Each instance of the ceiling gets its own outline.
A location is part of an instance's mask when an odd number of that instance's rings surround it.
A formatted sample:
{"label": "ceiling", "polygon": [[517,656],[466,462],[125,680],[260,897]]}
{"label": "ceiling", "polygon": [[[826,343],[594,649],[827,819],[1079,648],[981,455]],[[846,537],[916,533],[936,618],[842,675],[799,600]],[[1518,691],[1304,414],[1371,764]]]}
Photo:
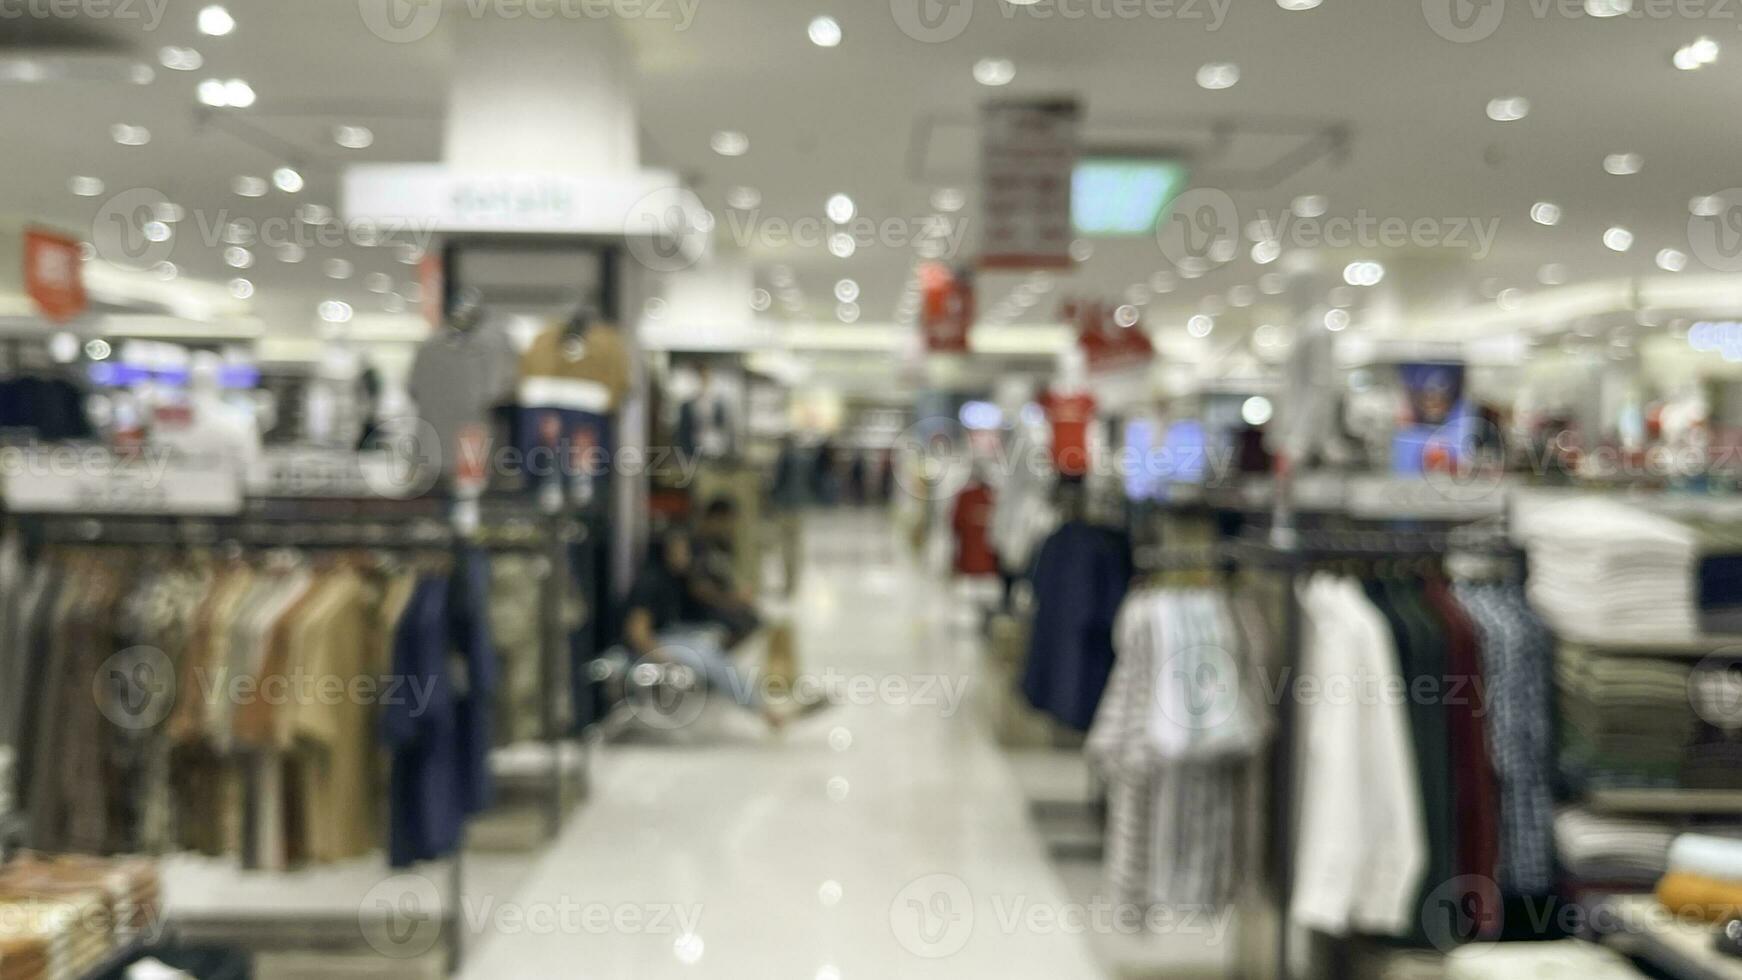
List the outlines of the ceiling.
{"label": "ceiling", "polygon": [[[1063,295],[1116,300],[1163,272],[1172,291],[1149,302],[1145,320],[1153,331],[1178,332],[1192,313],[1216,313],[1218,338],[1285,314],[1256,287],[1263,271],[1314,268],[1311,302],[1353,302],[1353,316],[1488,303],[1504,288],[1536,292],[1540,267],[1559,263],[1569,283],[1661,274],[1653,258],[1664,247],[1691,255],[1685,276],[1703,271],[1689,239],[1689,199],[1742,184],[1732,112],[1742,75],[1742,49],[1694,72],[1672,67],[1673,52],[1703,34],[1727,43],[1737,26],[1732,5],[1683,3],[1710,16],[1657,17],[1671,5],[1642,0],[1633,14],[1598,19],[1565,2],[1489,2],[1504,18],[1480,40],[1450,41],[1432,28],[1443,1],[1381,3],[1327,0],[1313,10],[1288,10],[1269,0],[1044,0],[1033,6],[978,0],[959,35],[931,44],[903,32],[917,0],[661,0],[638,15],[618,18],[637,64],[643,164],[682,172],[715,215],[716,250],[746,253],[764,287],[790,269],[799,305],[774,304],[766,318],[835,321],[834,282],[850,276],[861,286],[862,324],[894,322],[916,255],[910,244],[872,245],[843,260],[820,247],[772,247],[745,231],[775,220],[819,219],[831,193],[849,193],[862,216],[923,223],[940,185],[965,190],[966,207],[947,218],[964,233],[962,260],[972,259],[976,228],[972,125],[977,106],[991,96],[1072,94],[1083,103],[1087,142],[1180,146],[1195,154],[1194,185],[1227,189],[1242,221],[1283,213],[1299,195],[1323,195],[1329,217],[1421,223],[1457,244],[1330,248],[1287,237],[1277,263],[1260,267],[1246,252],[1194,279],[1181,278],[1153,237],[1090,240],[1087,260],[1014,306],[1005,301],[1022,277],[982,276],[980,308],[1014,324],[1054,322]],[[337,206],[338,179],[347,163],[438,160],[453,51],[450,17],[422,43],[390,44],[366,30],[357,0],[228,0],[237,28],[228,37],[204,37],[195,26],[202,1],[129,0],[141,19],[97,15],[110,5],[88,0],[78,21],[0,19],[0,214],[94,232],[117,193],[147,188],[186,208],[168,254],[182,280],[251,280],[251,306],[271,330],[310,331],[318,303],[338,298],[362,314],[416,308],[414,253],[364,244],[309,248],[295,265],[258,246],[249,270],[225,265],[222,227],[235,218],[292,224],[302,204]],[[1312,133],[1337,133],[1337,147],[1303,151],[1309,163],[1270,186],[1234,187],[1234,175],[1310,143]],[[57,48],[88,53],[106,78],[39,78],[16,67]],[[259,95],[248,109],[204,109],[194,97],[199,80],[243,77]],[[301,192],[237,197],[237,175],[265,176],[288,162],[306,178]],[[1381,286],[1333,298],[1344,264],[1361,259],[1385,263]],[[975,82],[973,66],[984,57],[1011,58],[1015,80],[996,90]],[[1239,84],[1213,92],[1194,82],[1205,62],[1237,63]],[[162,67],[158,50],[171,44],[197,48],[205,66],[189,73]],[[835,17],[845,39],[834,49],[811,44],[805,26],[819,13]],[[746,133],[750,151],[734,158],[713,152],[709,136],[722,128]],[[375,141],[366,149],[343,149],[332,139],[335,125],[369,126]],[[1485,111],[1492,98],[1528,98],[1524,119],[1497,123]],[[1606,154],[1640,153],[1643,169],[1625,177],[1604,172]],[[729,208],[727,190],[743,184],[761,195],[754,215]],[[149,144],[122,147],[110,135],[115,123],[148,127]],[[75,197],[67,184],[75,174],[103,180],[102,195]],[[1551,228],[1530,220],[1535,201],[1556,203],[1563,217]],[[1631,231],[1632,248],[1613,252],[1602,241],[1611,225]],[[328,276],[329,259],[350,263],[346,279]],[[1474,248],[1477,228],[1493,232],[1491,248]],[[136,63],[153,67],[148,83],[125,70]]]}

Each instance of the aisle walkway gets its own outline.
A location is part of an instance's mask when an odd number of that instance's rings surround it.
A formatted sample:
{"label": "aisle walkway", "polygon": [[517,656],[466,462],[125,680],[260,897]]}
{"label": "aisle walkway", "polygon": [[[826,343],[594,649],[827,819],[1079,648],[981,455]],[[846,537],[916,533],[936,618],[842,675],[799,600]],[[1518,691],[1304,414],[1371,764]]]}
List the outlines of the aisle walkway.
{"label": "aisle walkway", "polygon": [[[468,895],[467,912],[492,922],[474,942],[465,975],[478,980],[563,977],[620,978],[702,977],[813,980],[887,980],[891,978],[1091,978],[1100,975],[1086,942],[1058,918],[1074,912],[1025,817],[1025,800],[975,708],[976,653],[969,633],[956,626],[947,588],[911,568],[884,516],[853,513],[810,521],[806,585],[795,610],[805,671],[860,679],[852,691],[878,681],[884,694],[807,722],[778,741],[729,733],[687,743],[609,747],[598,764],[593,795],[515,896]],[[953,701],[967,684],[967,704]]]}

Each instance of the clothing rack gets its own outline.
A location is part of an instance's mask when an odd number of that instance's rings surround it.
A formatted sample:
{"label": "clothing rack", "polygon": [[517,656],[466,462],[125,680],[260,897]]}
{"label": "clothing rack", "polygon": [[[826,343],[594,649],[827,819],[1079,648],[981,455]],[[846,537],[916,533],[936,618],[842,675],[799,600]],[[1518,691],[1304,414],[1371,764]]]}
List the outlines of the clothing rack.
{"label": "clothing rack", "polygon": [[1270,570],[1287,576],[1282,615],[1281,666],[1287,673],[1277,704],[1277,733],[1272,760],[1269,864],[1277,908],[1276,934],[1274,938],[1275,977],[1293,977],[1291,960],[1292,926],[1288,911],[1292,897],[1295,856],[1294,824],[1296,749],[1292,736],[1297,720],[1295,689],[1302,650],[1303,613],[1293,585],[1300,576],[1328,563],[1352,561],[1443,559],[1453,553],[1469,550],[1498,555],[1515,553],[1501,534],[1441,527],[1420,528],[1364,528],[1297,530],[1279,540],[1274,537],[1251,535],[1229,540],[1218,548],[1239,566]]}
{"label": "clothing rack", "polygon": [[[240,553],[245,548],[294,548],[302,550],[447,551],[464,547],[541,556],[540,620],[541,728],[550,756],[545,828],[547,841],[559,834],[568,810],[568,782],[561,750],[568,734],[559,727],[559,658],[568,655],[561,614],[568,545],[588,540],[588,527],[557,514],[540,514],[505,500],[480,500],[478,526],[466,528],[448,516],[448,502],[440,500],[357,500],[318,498],[262,498],[248,501],[241,515],[217,517],[144,514],[86,516],[35,514],[11,514],[30,544],[91,547],[218,548]],[[465,840],[463,834],[447,864],[447,899],[443,924],[449,973],[456,973],[464,956],[463,882]],[[296,925],[320,932],[355,933],[358,920],[354,912],[300,916]]]}

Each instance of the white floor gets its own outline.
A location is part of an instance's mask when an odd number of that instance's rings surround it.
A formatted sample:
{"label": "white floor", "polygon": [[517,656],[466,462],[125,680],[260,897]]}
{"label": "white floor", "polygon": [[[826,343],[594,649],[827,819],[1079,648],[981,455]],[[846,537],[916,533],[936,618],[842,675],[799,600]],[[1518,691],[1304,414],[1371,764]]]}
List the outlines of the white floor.
{"label": "white floor", "polygon": [[671,743],[609,747],[597,761],[592,796],[514,894],[467,894],[465,912],[480,924],[463,976],[479,980],[564,977],[613,978],[704,977],[815,980],[914,978],[1093,978],[1103,974],[1072,913],[1075,909],[1028,819],[1022,790],[971,704],[953,705],[951,695],[978,682],[973,634],[962,627],[948,587],[913,566],[882,515],[847,513],[815,517],[808,522],[806,581],[793,610],[804,672],[884,685],[881,694],[849,703],[774,740],[740,724],[718,705]]}

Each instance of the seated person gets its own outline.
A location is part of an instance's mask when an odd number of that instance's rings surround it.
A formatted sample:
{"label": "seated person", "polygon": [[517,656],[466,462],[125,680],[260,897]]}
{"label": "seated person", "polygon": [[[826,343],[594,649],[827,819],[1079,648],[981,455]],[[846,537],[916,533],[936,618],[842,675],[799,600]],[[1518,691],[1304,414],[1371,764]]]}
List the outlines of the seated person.
{"label": "seated person", "polygon": [[736,583],[734,546],[738,517],[736,505],[731,499],[723,496],[711,499],[697,525],[695,556],[691,573],[686,577],[688,601],[692,612],[698,620],[723,626],[727,631],[726,648],[734,648],[762,625],[752,592]]}
{"label": "seated person", "polygon": [[648,558],[627,599],[623,628],[623,644],[636,659],[656,663],[681,664],[696,672],[710,689],[726,694],[741,708],[757,713],[771,729],[779,730],[787,719],[767,705],[755,679],[742,673],[727,654],[720,638],[720,627],[695,621],[685,613],[685,582],[695,571],[688,537],[674,529],[655,539]]}

